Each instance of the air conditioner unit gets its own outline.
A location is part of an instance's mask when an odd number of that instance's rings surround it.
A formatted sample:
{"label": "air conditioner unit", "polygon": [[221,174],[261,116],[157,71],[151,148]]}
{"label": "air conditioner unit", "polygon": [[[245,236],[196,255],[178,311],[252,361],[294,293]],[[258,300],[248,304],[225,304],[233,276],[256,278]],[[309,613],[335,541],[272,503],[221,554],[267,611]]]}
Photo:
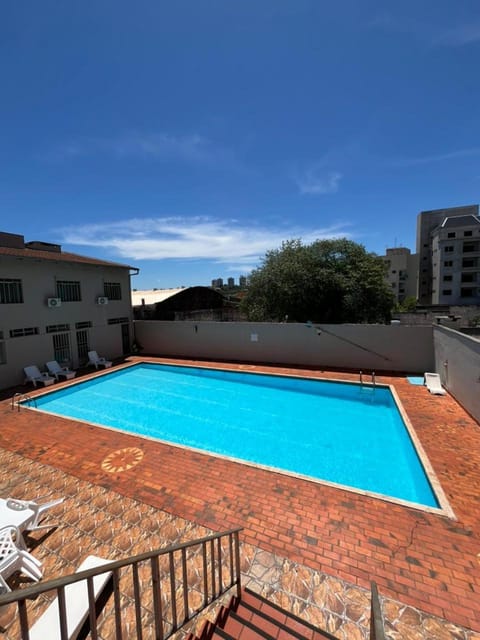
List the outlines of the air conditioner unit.
{"label": "air conditioner unit", "polygon": [[49,308],[53,308],[60,307],[62,302],[60,298],[48,298],[47,301],[47,305]]}
{"label": "air conditioner unit", "polygon": [[98,297],[97,300],[97,304],[100,305],[104,305],[108,304],[108,298],[106,297]]}

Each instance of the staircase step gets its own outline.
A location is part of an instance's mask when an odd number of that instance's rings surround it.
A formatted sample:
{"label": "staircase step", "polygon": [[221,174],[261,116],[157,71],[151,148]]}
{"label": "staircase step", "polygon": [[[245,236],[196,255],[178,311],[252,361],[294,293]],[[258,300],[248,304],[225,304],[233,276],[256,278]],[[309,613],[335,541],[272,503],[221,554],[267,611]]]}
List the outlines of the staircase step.
{"label": "staircase step", "polygon": [[219,627],[217,627],[214,632],[212,636],[212,640],[238,640],[238,636],[233,636],[228,633],[223,629]]}
{"label": "staircase step", "polygon": [[275,640],[279,631],[278,627],[273,628],[274,633],[272,635],[272,628],[268,623],[264,624],[260,618],[259,625],[253,622],[244,618],[233,611],[232,610],[223,628],[224,631],[238,640]]}
{"label": "staircase step", "polygon": [[[338,640],[338,638],[326,631],[319,629],[313,625],[297,616],[283,609],[279,606],[271,602],[245,587],[242,591],[242,597],[237,609],[237,613],[240,608],[249,610],[251,616],[261,616],[264,620],[270,624],[275,624],[278,628],[282,630],[282,638],[288,639],[286,633],[292,638],[315,640],[325,639],[332,640]],[[274,629],[271,626],[266,628]]]}

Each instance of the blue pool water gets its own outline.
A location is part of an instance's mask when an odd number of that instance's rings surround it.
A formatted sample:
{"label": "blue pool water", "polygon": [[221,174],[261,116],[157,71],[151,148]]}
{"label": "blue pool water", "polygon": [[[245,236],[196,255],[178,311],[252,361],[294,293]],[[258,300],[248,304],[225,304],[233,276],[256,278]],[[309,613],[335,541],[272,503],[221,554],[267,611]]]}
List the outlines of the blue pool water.
{"label": "blue pool water", "polygon": [[36,406],[41,410],[223,455],[432,507],[439,506],[389,388],[363,387],[353,384],[165,365],[140,364],[36,398]]}

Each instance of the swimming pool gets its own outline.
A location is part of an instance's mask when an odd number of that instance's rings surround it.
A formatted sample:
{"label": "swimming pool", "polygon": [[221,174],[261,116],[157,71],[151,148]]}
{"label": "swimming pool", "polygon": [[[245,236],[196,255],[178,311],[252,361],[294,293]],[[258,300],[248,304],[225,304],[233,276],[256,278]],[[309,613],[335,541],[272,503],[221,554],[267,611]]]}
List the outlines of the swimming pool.
{"label": "swimming pool", "polygon": [[409,502],[436,508],[439,504],[389,388],[300,378],[169,365],[141,363],[37,397],[35,401],[37,409],[58,415],[113,428],[291,473]]}

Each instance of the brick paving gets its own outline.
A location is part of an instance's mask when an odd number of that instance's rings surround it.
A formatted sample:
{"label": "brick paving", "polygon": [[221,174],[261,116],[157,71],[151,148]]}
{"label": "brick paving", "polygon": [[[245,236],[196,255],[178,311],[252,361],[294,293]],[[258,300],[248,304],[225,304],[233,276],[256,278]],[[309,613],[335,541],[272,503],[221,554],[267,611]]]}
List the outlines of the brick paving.
{"label": "brick paving", "polygon": [[[480,430],[478,425],[451,396],[431,396],[424,387],[412,385],[403,376],[377,375],[377,382],[393,384],[455,514],[456,519],[396,504],[357,493],[252,467],[111,430],[22,410],[13,412],[8,397],[0,403],[0,447],[57,469],[104,488],[215,531],[237,526],[244,527],[243,542],[290,561],[365,589],[374,578],[383,596],[475,632],[480,632],[480,535],[479,531],[480,473]],[[358,379],[358,374],[351,373],[216,363],[225,368],[340,379]],[[114,452],[127,449],[140,450],[139,461],[128,458],[128,451],[115,457]],[[418,638],[467,637],[458,635],[423,635]],[[101,464],[110,455],[110,466]]]}

